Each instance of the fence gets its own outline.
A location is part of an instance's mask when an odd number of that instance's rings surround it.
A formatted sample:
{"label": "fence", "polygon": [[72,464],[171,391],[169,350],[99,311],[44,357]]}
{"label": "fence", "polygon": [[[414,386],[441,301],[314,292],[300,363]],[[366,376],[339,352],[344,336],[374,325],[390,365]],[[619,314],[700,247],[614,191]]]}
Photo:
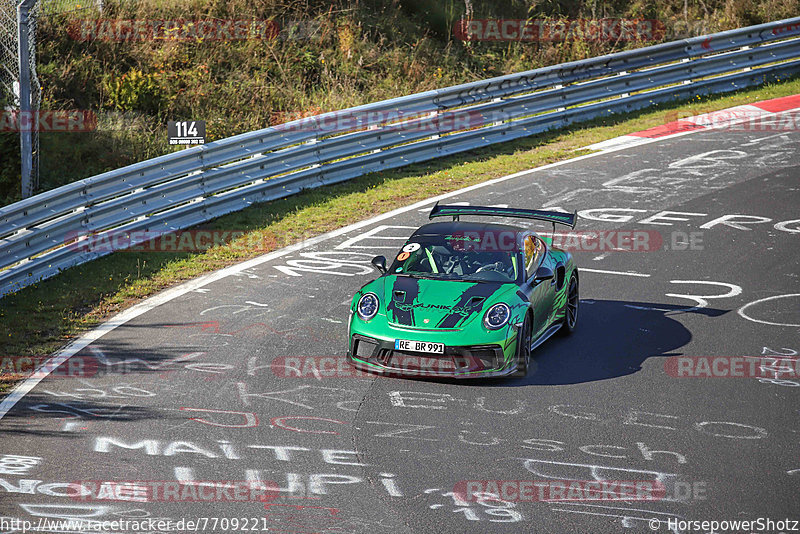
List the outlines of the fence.
{"label": "fence", "polygon": [[[19,109],[24,116],[30,113],[33,117],[39,109],[41,101],[41,88],[36,69],[36,30],[39,17],[63,14],[95,7],[102,11],[102,0],[86,0],[83,5],[75,0],[0,0],[0,87],[10,97],[9,107]],[[39,134],[37,129],[20,131],[21,157],[21,192],[23,198],[30,197],[38,187],[39,169]]]}
{"label": "fence", "polygon": [[[17,108],[24,114],[38,111],[41,99],[41,89],[36,70],[36,26],[40,3],[36,0],[0,0],[0,83],[11,98],[12,107]],[[39,137],[37,131],[20,132],[21,152],[21,192],[23,198],[30,197],[38,186],[38,171]]]}
{"label": "fence", "polygon": [[106,232],[163,232],[187,228],[256,203],[281,198],[309,188],[340,182],[362,175],[530,135],[584,120],[644,108],[658,103],[705,94],[731,91],[800,73],[800,17],[780,21],[632,50],[402,97],[299,120],[190,148],[72,183],[0,209],[0,270],[0,296],[72,267],[105,254],[109,251],[86,252],[65,237]]}

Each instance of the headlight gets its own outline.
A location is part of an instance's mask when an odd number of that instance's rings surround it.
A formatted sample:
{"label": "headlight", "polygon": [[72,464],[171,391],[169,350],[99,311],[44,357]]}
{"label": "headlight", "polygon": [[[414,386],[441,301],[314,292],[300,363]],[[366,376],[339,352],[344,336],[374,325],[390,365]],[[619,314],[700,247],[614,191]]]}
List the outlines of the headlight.
{"label": "headlight", "polygon": [[356,309],[358,314],[361,319],[367,321],[373,318],[377,314],[379,307],[379,301],[377,296],[373,293],[365,293],[359,300]]}
{"label": "headlight", "polygon": [[484,325],[488,328],[494,330],[501,328],[508,323],[511,313],[509,306],[503,303],[498,303],[488,309],[484,317]]}

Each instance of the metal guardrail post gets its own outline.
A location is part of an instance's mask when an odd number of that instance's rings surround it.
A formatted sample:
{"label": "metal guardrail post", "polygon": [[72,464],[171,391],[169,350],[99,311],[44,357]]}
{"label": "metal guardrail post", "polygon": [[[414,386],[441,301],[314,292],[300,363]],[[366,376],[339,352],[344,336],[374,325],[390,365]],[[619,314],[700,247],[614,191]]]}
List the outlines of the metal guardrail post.
{"label": "metal guardrail post", "polygon": [[37,118],[32,115],[31,94],[31,79],[29,39],[29,31],[30,11],[37,0],[21,0],[17,8],[18,53],[19,63],[19,104],[20,114],[19,118],[20,132],[21,166],[21,192],[22,198],[27,198],[33,195],[33,128],[37,127]]}

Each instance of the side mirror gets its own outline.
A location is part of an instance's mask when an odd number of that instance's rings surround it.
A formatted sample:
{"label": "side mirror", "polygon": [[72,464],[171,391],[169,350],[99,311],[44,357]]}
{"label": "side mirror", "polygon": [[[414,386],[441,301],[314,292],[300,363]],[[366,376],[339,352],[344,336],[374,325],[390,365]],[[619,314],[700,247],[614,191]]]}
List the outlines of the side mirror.
{"label": "side mirror", "polygon": [[540,281],[549,280],[553,279],[555,276],[553,270],[546,266],[542,265],[537,270],[534,276],[533,282],[535,283]]}
{"label": "side mirror", "polygon": [[[387,270],[386,263],[386,259],[383,255],[374,257],[371,261],[372,265],[382,273],[386,274]],[[551,272],[551,278],[552,276],[552,270]]]}

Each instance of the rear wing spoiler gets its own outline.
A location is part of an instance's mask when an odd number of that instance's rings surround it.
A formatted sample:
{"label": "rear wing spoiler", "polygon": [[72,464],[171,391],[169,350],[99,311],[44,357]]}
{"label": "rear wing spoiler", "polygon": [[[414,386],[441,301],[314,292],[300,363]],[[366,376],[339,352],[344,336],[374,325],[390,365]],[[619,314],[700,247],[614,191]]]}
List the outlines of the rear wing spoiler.
{"label": "rear wing spoiler", "polygon": [[574,229],[577,219],[577,211],[569,213],[513,208],[509,208],[478,206],[446,205],[439,205],[437,201],[429,215],[429,220],[435,217],[448,216],[452,216],[453,220],[457,220],[460,215],[474,215],[523,218],[538,220],[565,225]]}

